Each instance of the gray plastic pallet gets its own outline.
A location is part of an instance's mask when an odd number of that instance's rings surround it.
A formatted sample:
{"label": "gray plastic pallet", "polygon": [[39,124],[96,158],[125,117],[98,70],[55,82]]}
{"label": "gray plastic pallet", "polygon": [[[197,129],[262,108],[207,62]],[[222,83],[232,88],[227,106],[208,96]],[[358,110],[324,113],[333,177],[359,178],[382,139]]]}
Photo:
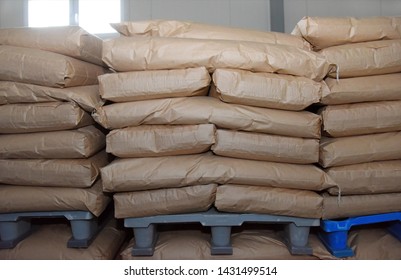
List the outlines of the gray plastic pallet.
{"label": "gray plastic pallet", "polygon": [[133,228],[135,239],[135,245],[132,251],[132,256],[149,256],[153,255],[155,246],[157,239],[157,233],[156,224],[187,223],[199,223],[205,226],[211,227],[211,255],[217,255],[232,254],[233,250],[231,244],[231,227],[236,226],[241,226],[244,222],[262,223],[285,224],[284,239],[288,249],[293,254],[312,254],[312,249],[308,244],[309,231],[311,226],[320,226],[320,219],[313,219],[263,214],[248,214],[219,212],[213,208],[205,212],[185,214],[163,215],[135,218],[124,218],[124,226],[128,228]]}
{"label": "gray plastic pallet", "polygon": [[0,249],[7,249],[14,248],[20,241],[29,236],[33,229],[31,225],[31,219],[36,218],[58,218],[63,217],[70,221],[72,233],[72,238],[67,242],[67,247],[72,248],[87,248],[91,243],[103,226],[103,224],[98,224],[98,218],[89,212],[87,211],[51,211],[47,212],[43,211],[44,212],[29,212],[7,213],[0,214]]}

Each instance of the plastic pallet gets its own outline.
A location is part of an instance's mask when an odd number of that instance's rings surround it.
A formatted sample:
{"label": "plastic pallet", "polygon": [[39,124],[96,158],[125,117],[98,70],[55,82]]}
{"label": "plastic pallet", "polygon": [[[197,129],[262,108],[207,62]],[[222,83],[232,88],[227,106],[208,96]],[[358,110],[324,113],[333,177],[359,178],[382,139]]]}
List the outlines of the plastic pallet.
{"label": "plastic pallet", "polygon": [[133,228],[136,243],[132,251],[132,256],[149,256],[153,255],[157,237],[156,224],[187,223],[192,223],[197,222],[204,226],[211,227],[211,255],[229,255],[233,253],[231,242],[231,226],[240,226],[245,222],[285,224],[284,239],[288,249],[293,254],[312,254],[312,248],[308,246],[308,241],[310,226],[320,226],[320,219],[313,219],[263,214],[246,214],[219,212],[213,208],[205,212],[183,214],[163,215],[135,218],[124,218],[124,226],[128,228]]}
{"label": "plastic pallet", "polygon": [[0,214],[0,249],[10,249],[15,247],[20,241],[29,236],[33,229],[31,225],[31,219],[36,218],[58,218],[63,217],[70,221],[72,233],[72,238],[68,241],[67,246],[69,248],[87,248],[91,243],[104,225],[104,223],[98,224],[98,218],[88,211],[45,211],[41,212],[29,212],[7,213]]}
{"label": "plastic pallet", "polygon": [[401,212],[393,212],[391,213],[379,214],[353,217],[342,220],[322,220],[318,236],[330,253],[334,256],[340,258],[353,256],[354,254],[353,250],[347,245],[348,235],[350,228],[354,226],[394,221],[388,229],[397,239],[401,241]]}

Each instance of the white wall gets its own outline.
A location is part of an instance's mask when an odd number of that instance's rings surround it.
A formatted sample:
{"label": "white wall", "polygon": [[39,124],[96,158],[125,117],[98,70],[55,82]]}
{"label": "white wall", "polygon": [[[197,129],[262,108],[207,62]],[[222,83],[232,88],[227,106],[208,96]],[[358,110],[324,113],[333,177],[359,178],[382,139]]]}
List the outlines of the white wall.
{"label": "white wall", "polygon": [[[237,27],[250,28],[260,30],[270,30],[270,1],[277,1],[275,0],[124,0],[123,5],[124,11],[123,16],[124,20],[170,19],[187,20]],[[285,32],[291,32],[298,21],[304,16],[352,16],[357,17],[380,16],[393,16],[397,15],[401,16],[401,0],[284,0],[285,28]],[[24,4],[24,0],[0,0],[0,28],[15,27],[24,26],[27,20],[23,17],[26,12]]]}
{"label": "white wall", "polygon": [[[248,28],[267,31],[270,30],[270,0],[122,0],[123,15],[122,16],[123,20],[173,19],[193,21],[237,27]],[[26,12],[26,5],[24,5],[24,0],[0,0],[0,28],[15,27],[25,26],[27,19],[23,17]]]}
{"label": "white wall", "polygon": [[169,19],[184,20],[229,26],[248,28],[267,31],[270,30],[270,0],[179,0],[130,0],[128,6],[129,12],[126,11],[126,20],[132,20]]}
{"label": "white wall", "polygon": [[19,27],[24,26],[25,21],[24,17],[25,11],[26,13],[24,2],[23,0],[0,0],[0,28]]}
{"label": "white wall", "polygon": [[284,0],[285,26],[285,32],[288,33],[292,31],[298,21],[305,16],[322,16],[327,17],[331,16],[336,17],[349,17],[347,16],[358,17],[385,16],[401,16],[401,0]]}

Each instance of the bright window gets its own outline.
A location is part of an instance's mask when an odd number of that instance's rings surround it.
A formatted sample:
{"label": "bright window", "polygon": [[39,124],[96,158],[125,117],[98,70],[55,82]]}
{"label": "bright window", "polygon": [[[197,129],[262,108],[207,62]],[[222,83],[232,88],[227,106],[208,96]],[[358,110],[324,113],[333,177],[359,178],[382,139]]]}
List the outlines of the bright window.
{"label": "bright window", "polygon": [[69,0],[56,0],[58,1],[50,0],[29,0],[28,5],[28,25],[31,27],[61,26],[69,25],[69,16],[70,18],[69,9]]}
{"label": "bright window", "polygon": [[28,0],[28,27],[35,27],[58,26],[75,25],[79,25],[87,31],[94,34],[109,33],[113,33],[117,32],[108,24],[121,21],[121,0]]}
{"label": "bright window", "polygon": [[116,31],[108,24],[122,21],[121,20],[121,13],[120,0],[79,0],[79,18],[79,25],[86,30],[91,33],[111,33]]}

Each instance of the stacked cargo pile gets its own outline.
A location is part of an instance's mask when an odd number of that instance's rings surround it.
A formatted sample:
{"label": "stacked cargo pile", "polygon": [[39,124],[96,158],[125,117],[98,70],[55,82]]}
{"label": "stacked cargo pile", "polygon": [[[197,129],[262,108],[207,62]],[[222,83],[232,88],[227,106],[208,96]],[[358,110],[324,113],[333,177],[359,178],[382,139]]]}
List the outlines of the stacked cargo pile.
{"label": "stacked cargo pile", "polygon": [[[172,230],[165,230],[160,232],[153,256],[138,256],[132,255],[132,249],[136,246],[133,238],[123,251],[121,251],[119,258],[125,260],[147,260],[151,259],[156,260],[248,260],[316,260],[320,258],[315,255],[295,255],[291,254],[285,244],[279,230],[266,227],[263,229],[259,228],[250,229],[243,226],[240,231],[234,231],[231,235],[231,239],[233,250],[232,255],[210,255],[210,234],[198,227],[192,228],[183,228]],[[313,235],[310,235],[309,242],[314,241]],[[315,247],[314,250],[321,248]]]}
{"label": "stacked cargo pile", "polygon": [[[226,158],[228,162],[235,162],[238,158],[248,160],[250,166],[243,167],[245,174],[251,174],[255,169],[254,165],[263,167],[259,170],[263,176],[263,181],[242,180],[219,186],[216,198],[216,206],[220,211],[274,214],[310,218],[321,218],[322,198],[317,192],[335,185],[313,164],[319,161],[320,119],[317,115],[303,110],[312,104],[319,101],[324,86],[320,83],[304,77],[297,77],[272,73],[256,73],[242,70],[224,69],[217,69],[213,74],[214,85],[211,92],[212,96],[216,97],[232,106],[239,104],[245,105],[256,110],[264,110],[269,113],[271,122],[277,113],[277,124],[263,130],[217,129],[216,136],[216,143],[212,146],[212,150],[215,154]],[[253,179],[261,178],[259,173],[248,176]],[[253,120],[258,123],[259,115],[254,115]]]}
{"label": "stacked cargo pile", "polygon": [[330,189],[324,198],[323,218],[327,219],[401,211],[401,90],[401,17],[385,17],[358,19],[352,18],[310,18],[301,19],[292,33],[301,35],[313,45],[315,49],[330,62],[338,65],[337,77],[330,77],[325,80],[330,90],[322,99],[322,105],[328,105],[320,109],[323,122],[323,131],[325,135],[320,146],[320,163],[327,173],[338,185],[341,192],[341,199],[337,199],[338,189]]}
{"label": "stacked cargo pile", "polygon": [[42,216],[52,216],[53,211],[86,211],[95,218],[102,214],[110,202],[110,198],[103,194],[101,181],[99,180],[100,168],[108,164],[108,157],[105,151],[105,135],[91,117],[90,112],[102,103],[98,95],[98,76],[106,72],[100,57],[102,41],[78,27],[0,29],[0,107],[0,210],[2,235],[1,240],[5,248],[16,245],[17,239],[29,231],[29,227],[16,222],[14,234],[7,232],[7,218],[15,214],[17,220],[23,219],[27,215],[33,218],[37,212],[47,212]]}
{"label": "stacked cargo pile", "polygon": [[[232,234],[232,238],[233,254],[229,256],[211,256],[209,248],[209,238],[208,234],[199,230],[167,230],[160,233],[153,256],[132,256],[131,251],[134,245],[133,239],[125,249],[120,252],[119,258],[125,260],[147,260],[152,259],[191,260],[228,259],[234,260],[243,259],[254,260],[258,259],[263,260],[291,260],[298,259],[307,260],[314,259],[329,260],[340,259],[333,256],[323,245],[314,231],[309,236],[309,244],[313,249],[313,254],[300,256],[290,254],[282,242],[282,237],[275,230],[267,229],[250,229],[248,228]],[[383,224],[378,224],[373,227],[371,226],[352,229],[349,234],[349,245],[355,252],[354,256],[341,259],[362,260],[399,260],[401,257],[401,242],[389,233]]]}
{"label": "stacked cargo pile", "polygon": [[[152,21],[151,22],[114,24],[115,28],[126,36],[103,42],[103,61],[116,72],[99,77],[102,97],[116,103],[101,107],[92,116],[106,128],[112,130],[107,137],[107,150],[120,158],[101,169],[104,191],[114,193],[116,217],[126,218],[194,212],[207,210],[214,204],[220,211],[250,213],[260,213],[312,218],[321,218],[322,197],[315,192],[334,186],[323,171],[313,165],[318,159],[318,148],[320,136],[320,117],[303,109],[319,101],[323,90],[321,82],[331,67],[320,56],[304,49],[305,43],[301,38],[284,34],[248,31],[178,22]],[[194,96],[206,95],[210,80],[209,73],[214,75],[211,96]],[[232,41],[239,38],[244,41]]]}
{"label": "stacked cargo pile", "polygon": [[3,260],[112,260],[116,258],[120,248],[126,237],[126,232],[118,225],[118,221],[114,219],[109,219],[92,242],[88,248],[67,248],[66,245],[71,238],[71,228],[68,224],[59,222],[45,223],[40,224],[31,234],[21,241],[12,249],[0,249],[0,259]]}
{"label": "stacked cargo pile", "polygon": [[[104,190],[108,192],[117,192],[114,196],[116,218],[123,218],[175,213],[175,211],[200,211],[208,209],[213,203],[216,189],[216,185],[211,183],[201,184],[189,184],[183,188],[176,188],[178,180],[185,180],[185,175],[179,175],[188,170],[187,166],[182,171],[180,167],[186,161],[202,158],[196,155],[208,151],[215,140],[215,129],[214,124],[190,122],[184,121],[180,124],[174,125],[149,122],[133,119],[139,123],[128,123],[127,125],[105,126],[113,130],[107,135],[107,145],[106,150],[119,158],[102,170],[102,175]],[[98,110],[97,115],[103,110],[112,109],[117,121],[124,121],[124,114],[141,114],[148,113],[156,116],[169,102],[178,102],[182,104],[183,108],[190,109],[192,99],[196,102],[202,102],[202,97],[196,97],[207,95],[211,78],[205,67],[183,69],[139,71],[107,74],[99,77],[100,94],[102,98],[116,102]],[[175,160],[171,160],[178,156],[180,160]]]}

